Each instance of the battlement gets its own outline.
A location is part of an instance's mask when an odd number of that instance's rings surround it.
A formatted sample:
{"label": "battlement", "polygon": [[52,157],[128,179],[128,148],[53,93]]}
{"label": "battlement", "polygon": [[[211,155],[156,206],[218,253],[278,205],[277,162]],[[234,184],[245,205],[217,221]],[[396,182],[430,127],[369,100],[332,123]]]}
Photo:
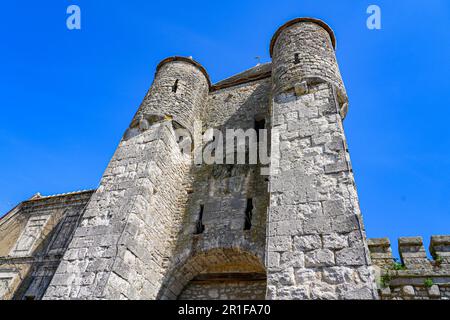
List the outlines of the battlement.
{"label": "battlement", "polygon": [[384,299],[435,299],[437,298],[446,299],[450,298],[450,236],[437,235],[431,237],[429,249],[432,259],[427,258],[427,253],[424,247],[422,237],[402,237],[398,239],[398,245],[401,261],[399,262],[393,259],[391,245],[389,239],[385,238],[368,239],[368,245],[372,262],[377,272],[377,280],[380,291],[380,296]]}
{"label": "battlement", "polygon": [[[450,236],[437,235],[431,237],[431,242],[429,247],[429,251],[433,259],[428,259],[426,251],[424,247],[422,237],[402,237],[398,239],[398,246],[401,259],[401,263],[403,267],[410,270],[440,268],[450,268]],[[368,239],[368,244],[373,264],[385,269],[389,269],[394,265],[395,261],[392,255],[392,251],[390,241],[388,238],[376,238],[372,239]]]}

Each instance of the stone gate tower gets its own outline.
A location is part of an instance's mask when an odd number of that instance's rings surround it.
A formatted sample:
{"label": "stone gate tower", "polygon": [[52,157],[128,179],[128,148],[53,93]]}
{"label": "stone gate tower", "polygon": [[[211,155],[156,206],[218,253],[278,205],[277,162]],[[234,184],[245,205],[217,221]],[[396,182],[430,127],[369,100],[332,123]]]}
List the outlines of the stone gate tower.
{"label": "stone gate tower", "polygon": [[[44,298],[115,299],[237,298],[304,299],[377,298],[371,267],[342,122],[347,110],[347,97],[335,56],[335,38],[331,29],[323,22],[308,17],[290,21],[277,30],[270,44],[272,63],[258,66],[212,86],[204,68],[191,58],[174,57],[163,60],[159,65],[152,85],[103,176],[100,186],[91,200],[46,293]],[[272,172],[269,177],[261,176],[259,165],[194,165],[192,156],[181,152],[175,130],[181,127],[193,134],[195,120],[203,122],[203,127],[249,129],[257,126],[277,130],[278,135],[272,137],[272,156],[279,149],[278,159],[272,159]]]}
{"label": "stone gate tower", "polygon": [[[37,297],[47,299],[363,299],[377,299],[377,292],[373,275],[342,123],[348,108],[347,96],[335,56],[335,38],[332,30],[322,21],[310,18],[300,18],[288,22],[277,30],[270,44],[272,62],[260,65],[212,85],[205,69],[191,58],[173,57],[165,59],[158,65],[154,81],[121,141],[102,178],[100,185],[83,207],[78,209],[79,221],[64,235],[68,240],[59,264],[47,269],[48,281],[30,282]],[[270,129],[270,175],[261,175],[264,164],[201,164],[194,162],[194,154],[181,149],[179,144],[190,145],[200,132],[200,140],[208,127],[224,133],[226,129]],[[194,139],[180,138],[178,129],[182,129]]]}
{"label": "stone gate tower", "polygon": [[370,269],[370,262],[358,200],[342,123],[348,108],[347,97],[334,52],[336,40],[332,31],[323,21],[300,18],[291,21],[279,28],[272,39],[270,49],[272,59],[272,86],[271,99],[272,127],[280,132],[280,137],[278,141],[280,148],[279,171],[272,174],[269,189],[270,197],[267,226],[268,230],[267,249],[268,297],[288,299],[294,298],[305,299],[311,298],[340,299],[367,299],[376,298],[376,291]]}

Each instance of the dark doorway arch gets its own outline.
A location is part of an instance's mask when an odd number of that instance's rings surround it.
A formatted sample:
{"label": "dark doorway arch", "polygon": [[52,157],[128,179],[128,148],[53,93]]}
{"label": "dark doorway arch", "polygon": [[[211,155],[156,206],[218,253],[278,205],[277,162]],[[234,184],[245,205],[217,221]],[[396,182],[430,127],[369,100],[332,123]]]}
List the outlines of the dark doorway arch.
{"label": "dark doorway arch", "polygon": [[230,248],[224,249],[220,248],[198,253],[178,263],[170,277],[161,291],[160,299],[218,299],[222,300],[231,299],[265,299],[266,291],[266,272],[262,257],[259,257],[252,253],[238,248]]}

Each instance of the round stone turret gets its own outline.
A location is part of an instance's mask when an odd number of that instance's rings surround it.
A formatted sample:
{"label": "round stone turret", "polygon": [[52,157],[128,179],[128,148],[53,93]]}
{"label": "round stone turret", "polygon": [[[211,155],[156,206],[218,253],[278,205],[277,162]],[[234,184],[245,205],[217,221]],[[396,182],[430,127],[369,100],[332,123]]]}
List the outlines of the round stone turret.
{"label": "round stone turret", "polygon": [[180,57],[169,57],[160,62],[157,68],[153,83],[138,111],[134,118],[132,125],[138,126],[144,121],[151,125],[154,122],[166,119],[172,119],[191,132],[192,132],[194,120],[199,117],[203,109],[211,85],[209,77],[205,69],[197,62],[190,58]]}
{"label": "round stone turret", "polygon": [[304,87],[303,82],[330,82],[336,87],[339,100],[341,107],[347,102],[347,96],[336,59],[335,52],[336,39],[333,32],[329,26],[320,20],[309,18],[297,18],[286,23],[278,29],[271,40],[270,51],[273,63],[272,77],[273,81],[273,91],[275,97],[280,94],[299,87]]}

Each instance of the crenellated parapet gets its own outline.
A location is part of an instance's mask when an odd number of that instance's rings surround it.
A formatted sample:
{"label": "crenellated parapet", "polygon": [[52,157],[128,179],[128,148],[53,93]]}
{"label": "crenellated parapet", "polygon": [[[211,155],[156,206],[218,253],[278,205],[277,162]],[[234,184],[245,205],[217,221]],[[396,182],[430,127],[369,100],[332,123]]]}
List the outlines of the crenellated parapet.
{"label": "crenellated parapet", "polygon": [[390,242],[388,238],[377,238],[373,239],[368,239],[368,245],[373,265],[374,264],[382,268],[389,268],[394,262]]}
{"label": "crenellated parapet", "polygon": [[450,236],[444,236],[440,235],[431,237],[429,252],[432,258],[428,258],[427,253],[424,247],[422,237],[402,237],[398,239],[398,248],[400,256],[400,261],[392,257],[392,251],[390,242],[388,238],[368,239],[368,244],[372,262],[377,272],[377,281],[379,288],[379,292],[382,299],[450,299]]}
{"label": "crenellated parapet", "polygon": [[[402,265],[405,269],[412,270],[427,270],[440,268],[446,269],[450,269],[450,236],[440,236],[432,236],[431,239],[429,250],[432,259],[428,258],[427,253],[424,247],[422,237],[402,237],[398,239],[398,247]],[[368,240],[368,244],[372,261],[374,265],[378,266],[383,269],[390,269],[396,262],[392,255],[392,251],[390,242],[388,238],[373,238]]]}
{"label": "crenellated parapet", "polygon": [[438,264],[445,266],[450,269],[450,236],[432,236],[431,239],[430,248],[430,252],[433,257]]}
{"label": "crenellated parapet", "polygon": [[403,237],[398,239],[398,244],[401,260],[406,267],[410,269],[429,269],[431,266],[431,264],[427,257],[427,255],[423,245],[423,241],[422,237]]}

